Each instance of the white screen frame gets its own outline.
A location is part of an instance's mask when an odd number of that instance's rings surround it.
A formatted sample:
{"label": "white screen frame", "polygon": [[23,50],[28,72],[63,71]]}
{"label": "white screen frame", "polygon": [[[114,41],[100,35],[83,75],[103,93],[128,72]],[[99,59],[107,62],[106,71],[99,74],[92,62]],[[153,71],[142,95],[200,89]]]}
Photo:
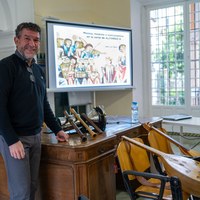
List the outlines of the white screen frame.
{"label": "white screen frame", "polygon": [[[110,90],[115,90],[128,89],[133,88],[133,78],[132,43],[132,30],[127,28],[110,27],[93,25],[91,24],[82,24],[51,20],[46,20],[46,47],[47,57],[46,55],[47,70],[48,90],[56,92],[69,91],[81,91],[85,90],[87,91]],[[99,82],[94,84],[88,81],[86,84],[76,84],[70,85],[66,83],[59,85],[60,81],[58,78],[59,74],[58,66],[60,61],[57,57],[57,49],[58,51],[57,42],[58,38],[68,38],[72,39],[74,35],[78,35],[78,37],[82,38],[93,45],[95,50],[100,52],[99,56],[95,58],[89,59],[94,62],[97,69],[96,71],[106,68],[105,66],[107,61],[112,61],[112,65],[117,66],[118,59],[120,54],[119,49],[119,44],[126,44],[126,51],[125,55],[126,59],[125,72],[125,79],[121,81]],[[98,63],[104,63],[101,67]],[[84,61],[89,62],[88,59],[84,59]],[[97,76],[100,77],[100,75]]]}

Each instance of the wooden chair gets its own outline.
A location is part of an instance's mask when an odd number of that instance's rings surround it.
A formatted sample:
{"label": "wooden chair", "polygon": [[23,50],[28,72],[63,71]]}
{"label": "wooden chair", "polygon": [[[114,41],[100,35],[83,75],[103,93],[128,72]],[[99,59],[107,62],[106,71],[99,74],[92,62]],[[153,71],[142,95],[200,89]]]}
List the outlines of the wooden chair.
{"label": "wooden chair", "polygon": [[175,140],[167,134],[167,131],[163,128],[158,129],[149,124],[143,124],[143,126],[148,132],[148,139],[150,146],[161,151],[165,153],[171,154],[175,154],[176,153],[172,151],[171,144],[174,144],[180,151],[183,155],[193,158],[197,160],[200,156],[200,152],[196,151],[193,149],[189,149],[183,146],[182,144]]}
{"label": "wooden chair", "polygon": [[[145,149],[133,144],[123,140],[119,144],[117,148],[117,154],[124,182],[125,187],[128,193],[132,200],[142,197],[152,199],[167,199],[182,200],[182,192],[180,183],[178,178],[165,176],[158,174],[153,174],[149,171],[150,165],[149,157]],[[135,138],[133,139],[143,143],[142,138]]]}
{"label": "wooden chair", "polygon": [[[163,152],[169,154],[174,154],[176,153],[172,150],[172,146],[170,145],[174,144],[180,151],[183,155],[199,161],[200,159],[200,152],[196,151],[192,149],[188,149],[181,144],[177,141],[172,138],[168,135],[166,130],[164,128],[160,128],[158,129],[150,125],[144,124],[143,126],[149,131],[148,134],[148,139],[150,146]],[[165,173],[163,166],[162,168],[162,164],[159,160],[156,155],[153,155],[153,157],[154,163],[156,168],[159,173],[164,175]],[[191,195],[189,199],[194,200],[200,199]]]}

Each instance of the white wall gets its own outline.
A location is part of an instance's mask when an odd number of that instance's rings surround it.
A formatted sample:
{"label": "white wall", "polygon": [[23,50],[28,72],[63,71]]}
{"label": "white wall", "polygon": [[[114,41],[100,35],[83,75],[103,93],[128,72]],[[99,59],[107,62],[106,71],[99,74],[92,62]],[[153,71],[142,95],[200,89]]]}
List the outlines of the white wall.
{"label": "white wall", "polygon": [[34,21],[34,13],[33,0],[0,0],[0,17],[1,21],[0,26],[0,59],[11,54],[15,51],[15,47],[13,37],[14,39],[14,31],[17,25],[22,22],[25,21]]}
{"label": "white wall", "polygon": [[139,106],[139,116],[142,117],[146,116],[146,113],[144,112],[145,106],[144,108],[143,98],[143,94],[145,91],[143,84],[143,74],[142,46],[141,21],[141,5],[139,1],[137,0],[131,0],[131,7],[130,5],[131,13],[131,26],[133,33],[133,79],[134,83],[133,96],[133,100],[138,102]]}
{"label": "white wall", "polygon": [[[15,49],[15,46],[13,41],[14,35],[14,30],[18,24],[24,21],[32,21],[36,20],[36,22],[40,21],[42,22],[43,16],[59,16],[60,13],[62,19],[65,20],[79,21],[82,20],[85,22],[89,21],[101,24],[110,25],[121,27],[125,26],[129,27],[130,23],[130,16],[128,11],[130,0],[126,0],[122,3],[120,0],[114,0],[107,2],[106,1],[100,3],[98,0],[93,1],[89,0],[87,6],[85,4],[86,2],[84,0],[84,7],[78,8],[76,7],[80,4],[79,0],[73,1],[66,1],[62,0],[63,4],[58,3],[52,0],[50,4],[48,0],[0,0],[0,17],[3,21],[0,26],[0,35],[0,59],[13,53]],[[108,110],[108,114],[130,114],[131,109],[130,108],[131,103],[133,94],[131,89],[130,91],[118,91],[120,92],[112,91],[113,96],[110,94],[104,93],[102,99],[102,95],[97,93],[97,97],[99,101],[97,105],[103,105],[105,101],[101,101],[107,99],[109,100],[105,102],[105,105],[110,105],[104,109]],[[48,94],[52,108],[54,109],[53,92]],[[95,7],[98,12],[94,11],[94,17],[87,9],[91,7]],[[114,7],[112,13],[110,13],[110,8],[112,6]],[[141,84],[137,84],[137,88],[141,87]],[[39,24],[44,28],[44,24]],[[91,1],[94,5],[90,6]],[[111,100],[110,96],[114,97]],[[99,6],[94,6],[97,4]],[[135,99],[138,101],[138,98]],[[123,8],[121,5],[123,4]]]}

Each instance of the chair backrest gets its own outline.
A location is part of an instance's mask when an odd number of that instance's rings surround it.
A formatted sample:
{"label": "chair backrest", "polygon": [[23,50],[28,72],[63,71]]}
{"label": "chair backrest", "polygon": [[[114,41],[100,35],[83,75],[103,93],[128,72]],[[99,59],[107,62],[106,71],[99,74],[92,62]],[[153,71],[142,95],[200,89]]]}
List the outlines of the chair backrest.
{"label": "chair backrest", "polygon": [[[117,150],[117,154],[122,172],[126,170],[134,170],[138,171],[143,172],[149,169],[150,167],[150,163],[148,155],[146,151],[147,150],[145,150],[141,148],[136,145],[130,143],[126,141],[121,141],[118,146]],[[138,141],[143,143],[143,140],[140,138],[133,138],[136,139]],[[132,178],[128,177],[131,179],[135,179],[135,177],[133,175]]]}
{"label": "chair backrest", "polygon": [[[148,139],[150,146],[161,151],[165,153],[172,154],[174,153],[170,144],[170,142],[167,138],[160,134],[156,131],[152,129],[152,130],[149,131],[148,135]],[[159,129],[159,130],[166,134],[167,134],[166,130],[162,128]]]}
{"label": "chair backrest", "polygon": [[[150,163],[149,156],[146,150],[142,148],[137,145],[123,139],[119,144],[117,148],[117,154],[124,181],[125,187],[130,196],[131,200],[134,200],[140,197],[144,197],[148,199],[172,199],[171,193],[170,189],[165,189],[165,184],[171,180],[171,177],[165,176],[158,174],[154,174],[149,171],[150,167]],[[176,190],[173,189],[173,196],[180,196],[180,198],[172,198],[175,200],[181,200],[182,193],[181,191],[181,187],[178,182],[177,186],[173,184]],[[141,138],[134,138],[134,140],[144,143]]]}
{"label": "chair backrest", "polygon": [[154,128],[149,131],[148,128],[149,129],[147,125],[144,125],[144,126],[149,132],[148,137],[149,142],[151,147],[152,147],[166,153],[171,154],[175,154],[171,146],[173,144],[177,151],[178,149],[180,154],[192,157],[196,160],[200,161],[200,152],[193,149],[189,149],[185,147],[180,143],[168,135],[166,130],[163,128],[158,128],[160,129]]}

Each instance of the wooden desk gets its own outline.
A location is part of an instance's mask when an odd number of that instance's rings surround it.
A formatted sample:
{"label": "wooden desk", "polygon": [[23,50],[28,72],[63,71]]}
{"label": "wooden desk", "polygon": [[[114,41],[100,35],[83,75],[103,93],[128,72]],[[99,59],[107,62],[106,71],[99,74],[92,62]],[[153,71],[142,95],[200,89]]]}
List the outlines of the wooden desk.
{"label": "wooden desk", "polygon": [[[139,124],[131,124],[124,118],[122,119],[126,121],[119,121],[119,123],[115,123],[108,120],[108,122],[105,133],[98,135],[95,139],[88,137],[88,141],[82,144],[77,134],[71,136],[69,142],[58,143],[54,135],[55,134],[42,134],[42,153],[40,171],[40,190],[38,193],[37,200],[77,200],[79,195],[83,194],[89,197],[90,200],[116,200],[116,185],[114,169],[115,155],[116,146],[120,139],[121,135],[126,135],[130,137],[135,137],[139,135],[147,134],[146,130]],[[1,181],[0,188],[0,200],[8,200],[9,198],[6,185],[6,177],[3,162],[0,158]],[[161,119],[157,118],[152,118],[150,119],[142,119],[142,123],[151,121],[156,126],[161,127]]]}
{"label": "wooden desk", "polygon": [[106,199],[106,197],[111,200],[115,200],[115,177],[113,169],[114,157],[116,141],[116,136],[114,135],[107,136],[106,134],[98,135],[98,138],[93,139],[88,137],[89,141],[81,144],[80,139],[75,135],[71,136],[68,143],[58,143],[54,135],[44,135],[42,141],[42,152],[40,172],[40,199],[57,200],[67,199],[68,200],[77,200],[79,194],[84,194],[94,200]]}

